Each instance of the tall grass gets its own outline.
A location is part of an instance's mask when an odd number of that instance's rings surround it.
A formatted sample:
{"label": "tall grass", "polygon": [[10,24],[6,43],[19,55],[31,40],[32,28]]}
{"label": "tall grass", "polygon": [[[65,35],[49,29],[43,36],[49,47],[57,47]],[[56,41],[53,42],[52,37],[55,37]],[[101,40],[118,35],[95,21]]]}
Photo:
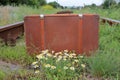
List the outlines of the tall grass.
{"label": "tall grass", "polygon": [[[20,21],[22,21],[23,20],[25,16],[35,14],[39,14],[37,15],[42,14],[53,14],[57,12],[58,11],[59,11],[63,10],[63,9],[51,9],[47,8],[49,9],[44,9],[43,7],[37,8],[33,7],[35,8],[28,6],[24,5],[14,6],[15,7],[11,6],[7,5],[9,6],[0,6],[0,26],[6,25],[7,24],[14,23]],[[80,10],[73,10],[74,13],[80,13],[78,14],[83,13],[91,13],[98,14],[103,17],[106,17],[115,19],[120,20],[120,14],[119,16],[120,10],[120,8],[103,9],[99,8],[84,8]],[[64,11],[65,10],[66,10],[65,8]]]}
{"label": "tall grass", "polygon": [[35,8],[34,6],[34,8],[29,6],[23,5],[19,5],[21,6],[13,6],[15,7],[11,6],[0,6],[0,26],[6,25],[12,23],[18,22],[19,21],[23,21],[24,17],[28,15],[36,14],[40,15],[38,14],[52,14],[57,12],[58,10],[57,9],[47,10],[49,9],[45,10],[41,7],[39,8]]}
{"label": "tall grass", "polygon": [[[90,73],[94,76],[97,77],[108,77],[115,78],[119,73],[120,75],[120,63],[118,58],[119,58],[117,55],[119,54],[113,53],[110,51],[104,51],[106,52],[103,51],[101,52],[99,52],[95,54],[95,55],[90,57],[88,60],[89,65],[90,69]],[[120,54],[118,55],[120,56]]]}
{"label": "tall grass", "polygon": [[115,51],[117,51],[115,50],[120,51],[120,47],[119,49],[120,45],[120,25],[116,25],[112,26],[112,27],[107,24],[105,25],[101,25],[99,35],[100,33],[99,37],[100,35],[99,45],[101,50],[105,50],[106,51],[111,50],[111,52]]}
{"label": "tall grass", "polygon": [[[15,21],[13,18],[15,17],[12,17],[12,19],[11,18],[10,16],[12,13],[16,8],[11,6],[5,6],[7,7],[0,6],[0,25],[10,24],[9,23],[13,21],[10,21],[13,19]],[[13,13],[13,15],[14,15],[14,14]]]}
{"label": "tall grass", "polygon": [[0,71],[0,80],[3,80],[5,78],[5,74],[1,69]]}
{"label": "tall grass", "polygon": [[105,9],[94,7],[96,8],[90,8],[86,7],[88,8],[84,8],[80,10],[74,10],[75,13],[91,13],[100,15],[102,17],[112,18],[113,19],[120,20],[120,14],[119,16],[120,10],[120,8],[117,8]]}
{"label": "tall grass", "polygon": [[90,57],[88,58],[89,70],[92,75],[98,77],[102,77],[100,76],[107,77],[115,78],[117,79],[119,74],[120,77],[120,57],[119,59],[120,55],[120,32],[119,34],[120,30],[120,25],[116,25],[112,27],[107,24],[105,25],[101,25],[100,27],[100,31],[99,35],[100,35],[99,43],[100,41],[99,46],[99,51]]}
{"label": "tall grass", "polygon": [[23,40],[19,41],[16,42],[18,42],[17,46],[13,47],[7,46],[2,46],[4,45],[0,46],[0,59],[4,60],[5,61],[11,62],[15,62],[25,65],[30,63],[35,60],[34,59],[34,58],[27,54],[26,51],[26,50]]}

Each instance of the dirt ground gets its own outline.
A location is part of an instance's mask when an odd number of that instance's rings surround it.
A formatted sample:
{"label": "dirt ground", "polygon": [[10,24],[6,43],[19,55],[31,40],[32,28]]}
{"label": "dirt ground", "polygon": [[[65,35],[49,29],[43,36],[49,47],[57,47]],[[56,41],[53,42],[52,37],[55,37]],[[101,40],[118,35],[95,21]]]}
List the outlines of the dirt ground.
{"label": "dirt ground", "polygon": [[17,71],[24,68],[21,66],[21,65],[8,62],[1,60],[0,61],[0,70],[1,70],[6,73],[10,73],[14,71]]}
{"label": "dirt ground", "polygon": [[[26,68],[24,68],[24,67],[19,64],[7,62],[2,60],[0,60],[0,70],[1,70],[6,73],[9,74],[11,74],[11,72],[18,71]],[[105,79],[101,78],[97,79],[99,78],[93,78],[91,75],[87,75],[87,76],[77,80],[82,80],[80,79],[85,80],[112,80],[110,79]],[[27,68],[26,70],[28,70]],[[23,78],[23,80],[24,80],[24,79]],[[26,79],[25,78],[25,80],[26,80]]]}

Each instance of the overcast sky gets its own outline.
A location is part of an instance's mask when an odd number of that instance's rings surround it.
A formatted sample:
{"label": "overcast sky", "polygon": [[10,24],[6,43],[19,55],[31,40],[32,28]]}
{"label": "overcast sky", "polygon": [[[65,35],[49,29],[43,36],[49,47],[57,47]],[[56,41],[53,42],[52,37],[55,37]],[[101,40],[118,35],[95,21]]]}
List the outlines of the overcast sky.
{"label": "overcast sky", "polygon": [[47,0],[47,2],[50,2],[55,1],[59,3],[60,5],[67,6],[83,6],[85,3],[85,5],[89,5],[93,3],[97,4],[95,5],[99,5],[104,1],[102,0]]}

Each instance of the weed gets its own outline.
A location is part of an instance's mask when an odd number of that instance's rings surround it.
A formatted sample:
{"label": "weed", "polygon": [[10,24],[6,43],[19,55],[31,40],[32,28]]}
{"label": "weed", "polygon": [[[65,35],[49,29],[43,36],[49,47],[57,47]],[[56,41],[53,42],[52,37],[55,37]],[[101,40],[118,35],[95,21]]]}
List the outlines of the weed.
{"label": "weed", "polygon": [[120,49],[120,41],[119,43],[120,39],[120,33],[119,35],[120,30],[120,26],[118,24],[118,26],[116,25],[112,27],[107,24],[103,25],[101,25],[100,28],[100,40],[99,40],[100,42],[99,47],[100,45],[99,51],[90,57],[88,60],[89,65],[90,69],[90,73],[91,73],[95,76],[100,77],[104,76],[109,77],[107,76],[112,76],[112,77],[118,74],[119,74],[120,70],[119,66],[120,67],[119,63],[120,64],[119,60],[120,60],[119,58],[120,54],[119,55]]}
{"label": "weed", "polygon": [[5,73],[1,70],[0,71],[0,80],[4,80],[5,77]]}
{"label": "weed", "polygon": [[12,62],[16,62],[21,64],[25,64],[23,65],[31,63],[33,60],[34,62],[34,58],[27,54],[26,53],[26,49],[24,43],[25,42],[20,41],[20,43],[16,44],[18,45],[14,47],[6,46],[0,47],[0,59],[2,59],[6,61]]}
{"label": "weed", "polygon": [[115,53],[111,53],[110,51],[104,52],[105,51],[96,53],[96,55],[90,57],[88,60],[89,65],[90,69],[90,73],[93,73],[91,74],[97,77],[100,77],[105,76],[105,77],[117,75],[119,73],[120,69],[119,70],[120,64],[119,66],[120,63],[117,58]]}

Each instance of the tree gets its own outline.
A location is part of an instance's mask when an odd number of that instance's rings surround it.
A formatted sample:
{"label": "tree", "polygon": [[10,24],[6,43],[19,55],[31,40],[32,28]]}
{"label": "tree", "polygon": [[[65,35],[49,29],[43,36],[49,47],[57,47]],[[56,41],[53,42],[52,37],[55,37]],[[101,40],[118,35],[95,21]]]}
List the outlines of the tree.
{"label": "tree", "polygon": [[94,3],[90,6],[95,7],[96,7],[96,3],[95,5]]}
{"label": "tree", "polygon": [[102,5],[104,9],[110,8],[111,6],[116,5],[116,1],[114,0],[105,0],[103,4]]}
{"label": "tree", "polygon": [[118,4],[120,7],[120,2]]}
{"label": "tree", "polygon": [[0,5],[5,5],[9,4],[9,0],[0,0]]}
{"label": "tree", "polygon": [[42,6],[46,4],[46,0],[0,0],[0,5],[6,5],[11,4],[9,5],[15,4],[16,5],[23,4],[35,6]]}
{"label": "tree", "polygon": [[50,5],[54,7],[55,8],[61,7],[61,5],[55,1],[53,2],[49,2],[48,5]]}
{"label": "tree", "polygon": [[46,0],[40,0],[38,1],[40,6],[46,5]]}

